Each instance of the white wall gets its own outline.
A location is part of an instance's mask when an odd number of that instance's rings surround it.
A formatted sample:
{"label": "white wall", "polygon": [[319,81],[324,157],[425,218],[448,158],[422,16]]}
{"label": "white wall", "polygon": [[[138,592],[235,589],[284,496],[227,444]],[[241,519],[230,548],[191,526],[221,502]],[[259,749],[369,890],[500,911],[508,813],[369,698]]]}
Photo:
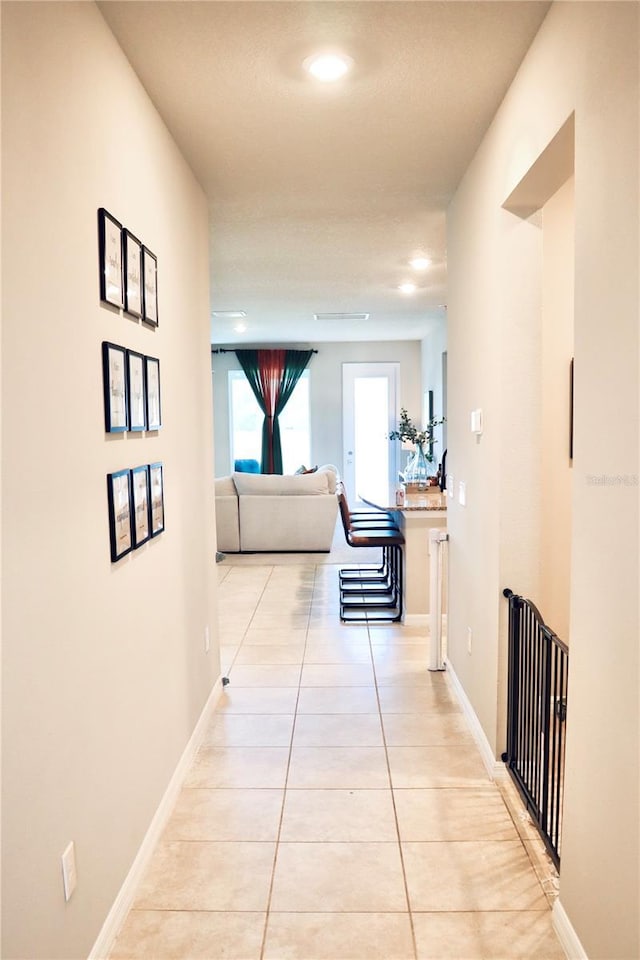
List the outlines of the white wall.
{"label": "white wall", "polygon": [[[76,959],[87,955],[113,902],[220,670],[217,652],[213,512],[210,472],[212,440],[208,329],[208,230],[205,198],[93,3],[2,4],[3,390],[3,714],[2,883],[3,957]],[[159,329],[150,330],[99,303],[97,207],[104,206],[134,231],[159,257]],[[164,425],[156,436],[104,436],[100,345],[105,338],[160,358]],[[156,460],[165,464],[166,532],[116,564],[109,562],[106,473]],[[76,844],[78,887],[68,905],[63,898],[60,855],[71,839]],[[215,634],[212,652],[204,655],[203,632],[207,622]]]}
{"label": "white wall", "polygon": [[572,462],[570,458],[570,366],[574,348],[574,249],[575,245],[574,180],[572,176],[545,204],[542,211],[543,237],[542,367],[541,400],[541,517],[540,607],[547,623],[561,639],[568,643],[570,637],[571,523],[572,505]]}
{"label": "white wall", "polygon": [[[407,407],[410,415],[419,421],[421,417],[421,397],[420,346],[417,341],[392,341],[388,342],[324,342],[317,345],[318,353],[313,355],[308,368],[310,372],[311,456],[313,464],[332,463],[343,471],[342,420],[342,363],[347,362],[400,362],[400,404]],[[241,369],[234,352],[212,355],[213,385],[215,417],[215,475],[220,476],[230,473],[228,381],[228,371]],[[291,349],[310,349],[307,345],[290,344]]]}
{"label": "white wall", "polygon": [[[501,206],[573,111],[575,115],[575,452],[572,483],[571,642],[568,706],[568,738],[560,901],[589,958],[631,960],[640,956],[638,921],[638,583],[638,4],[598,3],[554,3],[451,205],[448,227],[449,465],[457,480],[467,481],[467,507],[450,505],[450,656],[497,756],[504,743],[504,683],[506,660],[506,605],[499,592],[506,585],[535,599],[540,584],[541,432],[539,385],[542,351],[542,232],[535,220],[520,220]],[[467,414],[476,405],[485,411],[485,432],[479,443],[470,436]],[[473,654],[466,651],[466,626],[474,628]],[[607,483],[594,482],[593,475],[609,477]]]}

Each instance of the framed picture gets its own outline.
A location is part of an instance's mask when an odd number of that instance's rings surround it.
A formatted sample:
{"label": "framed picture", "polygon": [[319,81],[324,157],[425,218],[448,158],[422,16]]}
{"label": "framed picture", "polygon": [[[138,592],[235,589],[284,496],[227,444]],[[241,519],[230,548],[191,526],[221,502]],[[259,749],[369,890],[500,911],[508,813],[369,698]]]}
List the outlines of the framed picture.
{"label": "framed picture", "polygon": [[157,270],[157,258],[146,246],[142,246],[142,253],[143,300],[143,312],[142,317],[144,322],[154,326],[158,326]]}
{"label": "framed picture", "polygon": [[147,430],[152,431],[157,430],[162,426],[161,413],[160,374],[160,367],[159,360],[153,357],[145,356],[145,363],[146,410],[147,418]]}
{"label": "framed picture", "polygon": [[139,319],[142,315],[143,296],[142,289],[142,244],[126,227],[123,232],[123,255],[125,284],[124,293],[124,308],[127,313]]}
{"label": "framed picture", "polygon": [[105,341],[102,345],[103,357],[103,384],[104,394],[105,428],[106,432],[122,432],[128,430],[127,391],[127,375],[126,350],[122,347]]}
{"label": "framed picture", "polygon": [[103,208],[99,208],[98,213],[99,235],[99,252],[100,296],[101,300],[121,309],[124,305],[122,225],[110,214]]}
{"label": "framed picture", "polygon": [[569,459],[573,461],[574,445],[574,358],[572,358],[570,362],[569,381]]}
{"label": "framed picture", "polygon": [[142,431],[146,429],[145,365],[144,356],[134,351],[126,350],[127,391],[128,399],[129,431]]}
{"label": "framed picture", "polygon": [[107,478],[111,561],[116,562],[131,551],[133,545],[130,472],[128,469],[108,474]]}
{"label": "framed picture", "polygon": [[149,465],[150,495],[150,531],[152,538],[164,531],[164,506],[163,483],[163,464],[160,462]]}
{"label": "framed picture", "polygon": [[[434,419],[434,390],[428,390],[423,392],[422,419],[423,428]],[[433,458],[433,439],[427,444],[427,448],[426,452]]]}
{"label": "framed picture", "polygon": [[133,548],[136,549],[150,538],[150,518],[149,479],[149,467],[145,465],[131,469],[132,485],[133,517],[132,529],[133,533]]}

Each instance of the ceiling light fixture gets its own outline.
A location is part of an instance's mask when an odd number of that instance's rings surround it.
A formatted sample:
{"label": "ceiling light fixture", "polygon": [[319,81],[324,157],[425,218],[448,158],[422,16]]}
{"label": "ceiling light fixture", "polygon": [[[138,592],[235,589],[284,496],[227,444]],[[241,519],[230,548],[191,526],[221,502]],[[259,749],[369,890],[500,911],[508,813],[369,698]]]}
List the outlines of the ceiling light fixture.
{"label": "ceiling light fixture", "polygon": [[416,292],[417,287],[415,283],[409,282],[401,283],[398,288],[400,292],[406,295],[410,295]]}
{"label": "ceiling light fixture", "polygon": [[246,332],[247,328],[246,324],[241,322],[237,323],[234,327],[235,332],[239,333],[243,333]]}
{"label": "ceiling light fixture", "polygon": [[313,77],[322,82],[334,82],[340,79],[349,71],[353,64],[352,58],[344,54],[335,52],[326,52],[319,54],[315,54],[304,60],[303,66]]}
{"label": "ceiling light fixture", "polygon": [[369,319],[370,313],[324,312],[316,312],[313,316],[316,321],[321,322],[340,321],[338,322],[351,321],[365,321]]}
{"label": "ceiling light fixture", "polygon": [[246,318],[247,315],[245,311],[239,310],[221,310],[217,311],[212,311],[212,318],[219,319],[231,320],[235,319],[240,320]]}
{"label": "ceiling light fixture", "polygon": [[421,271],[425,270],[431,265],[431,261],[429,258],[422,256],[416,256],[410,261],[410,265],[414,270]]}

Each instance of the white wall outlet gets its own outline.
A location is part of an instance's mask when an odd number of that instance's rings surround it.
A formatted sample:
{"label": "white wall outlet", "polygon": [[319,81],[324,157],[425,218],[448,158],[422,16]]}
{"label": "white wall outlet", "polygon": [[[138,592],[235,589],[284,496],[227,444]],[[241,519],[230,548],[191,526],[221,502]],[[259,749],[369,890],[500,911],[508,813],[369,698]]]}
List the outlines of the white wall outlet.
{"label": "white wall outlet", "polygon": [[449,498],[454,498],[454,475],[449,472],[446,476],[446,487],[448,494]]}
{"label": "white wall outlet", "polygon": [[210,633],[209,626],[207,625],[204,632],[204,648],[206,654],[210,651]]}
{"label": "white wall outlet", "polygon": [[63,881],[65,901],[69,901],[77,885],[77,874],[75,856],[75,847],[73,841],[69,843],[62,856],[62,867]]}
{"label": "white wall outlet", "polygon": [[472,651],[472,628],[468,626],[467,633],[467,644],[468,654],[471,655]]}
{"label": "white wall outlet", "polygon": [[459,481],[458,488],[458,496],[459,504],[466,507],[466,485],[463,481]]}

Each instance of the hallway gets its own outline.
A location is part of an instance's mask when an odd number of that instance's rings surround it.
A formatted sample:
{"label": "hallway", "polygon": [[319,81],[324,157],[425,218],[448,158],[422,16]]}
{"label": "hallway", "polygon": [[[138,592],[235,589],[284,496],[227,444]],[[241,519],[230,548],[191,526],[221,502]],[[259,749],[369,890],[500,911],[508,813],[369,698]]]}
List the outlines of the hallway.
{"label": "hallway", "polygon": [[340,626],[337,609],[337,567],[297,557],[292,565],[279,558],[247,557],[218,564],[222,668],[231,681],[210,720],[207,733],[112,954],[110,960],[224,958],[232,960],[513,960],[561,960],[565,956],[551,928],[552,885],[534,829],[518,814],[511,815],[499,787],[489,779],[445,674],[428,673],[425,628],[412,626]]}

